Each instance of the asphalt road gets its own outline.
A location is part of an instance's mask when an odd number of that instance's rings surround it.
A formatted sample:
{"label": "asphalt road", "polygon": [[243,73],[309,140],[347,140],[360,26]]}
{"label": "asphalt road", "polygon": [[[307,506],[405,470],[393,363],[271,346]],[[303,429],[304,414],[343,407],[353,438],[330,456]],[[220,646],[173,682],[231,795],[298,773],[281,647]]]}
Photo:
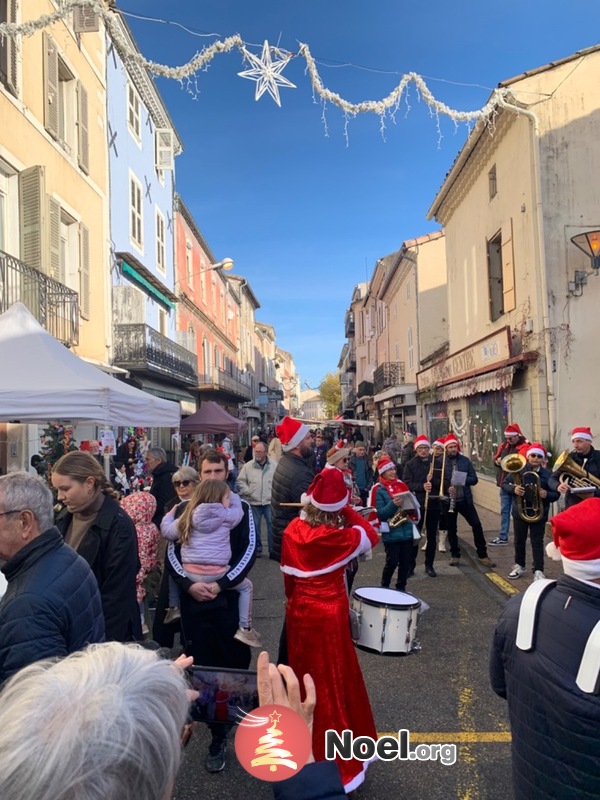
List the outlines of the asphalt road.
{"label": "asphalt road", "polygon": [[[427,602],[431,608],[419,617],[418,634],[422,649],[407,656],[385,656],[358,651],[379,733],[394,733],[403,728],[410,729],[411,747],[420,742],[452,743],[457,745],[457,760],[453,766],[429,761],[391,761],[374,763],[368,771],[366,781],[354,796],[378,800],[396,797],[411,800],[438,798],[464,800],[512,800],[510,750],[506,704],[492,693],[488,680],[488,653],[494,625],[506,598],[485,575],[483,570],[468,558],[463,547],[463,562],[458,569],[448,565],[449,555],[438,554],[436,561],[437,579],[424,575],[423,555],[420,551],[416,577],[409,579],[408,590]],[[230,744],[225,771],[214,776],[206,773],[203,763],[209,739],[206,729],[197,730],[186,752],[174,796],[175,800],[209,800],[228,797],[272,798],[271,787],[248,775],[238,764]],[[282,579],[277,563],[260,558],[250,576],[255,586],[254,623],[271,655],[275,657],[284,611]],[[372,560],[362,563],[354,586],[378,585],[385,554],[380,544]]]}

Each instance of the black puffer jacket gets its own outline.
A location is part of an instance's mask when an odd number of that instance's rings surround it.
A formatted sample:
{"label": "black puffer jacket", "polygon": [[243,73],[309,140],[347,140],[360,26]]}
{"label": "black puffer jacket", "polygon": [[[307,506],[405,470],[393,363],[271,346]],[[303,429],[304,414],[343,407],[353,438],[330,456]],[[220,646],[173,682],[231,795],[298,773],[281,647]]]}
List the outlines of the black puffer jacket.
{"label": "black puffer jacket", "polygon": [[280,503],[299,503],[302,495],[309,488],[314,476],[313,471],[307,461],[299,456],[284,452],[274,472],[271,498],[273,551],[270,555],[280,562],[281,557],[281,549],[283,533],[288,524],[298,515],[299,508],[282,508]]}
{"label": "black puffer jacket", "polygon": [[177,500],[177,495],[172,482],[172,476],[179,468],[172,463],[168,462],[161,462],[152,472],[152,485],[150,490],[151,494],[155,497],[157,505],[156,511],[151,521],[160,528],[160,524],[169,504],[173,499]]}
{"label": "black puffer jacket", "polygon": [[[596,479],[600,479],[600,451],[591,447],[586,457],[574,450],[570,454],[571,459],[579,466]],[[568,508],[583,501],[592,497],[600,498],[600,487],[592,492],[587,492],[580,494],[569,492],[565,495],[565,507]],[[559,483],[559,478],[562,471],[560,470],[553,474],[549,481],[549,487],[553,490],[558,490]]]}
{"label": "black puffer jacket", "polygon": [[533,650],[525,652],[518,649],[515,643],[518,618],[522,594],[509,601],[497,625],[492,649],[490,671],[492,687],[499,696],[507,699],[512,735],[513,788],[515,800],[589,800],[600,797],[600,770],[597,763],[600,750],[600,695],[585,694],[576,686],[575,681],[587,639],[595,625],[600,621],[600,589],[567,576],[561,576],[556,585],[540,600]]}
{"label": "black puffer jacket", "polygon": [[[78,549],[79,555],[86,560],[95,575],[101,595],[107,640],[124,642],[142,640],[140,615],[136,595],[136,578],[139,567],[139,561],[135,526],[131,519],[110,496],[105,496],[103,504],[95,520],[84,536]],[[56,518],[56,526],[64,536],[70,526],[72,515],[64,508]]]}
{"label": "black puffer jacket", "polygon": [[84,648],[88,643],[104,642],[104,623],[100,596],[95,578],[86,562],[64,543],[59,531],[53,527],[36,538],[24,547],[6,563],[2,570],[8,582],[8,587],[0,603],[0,684],[24,666],[47,657],[62,657]]}

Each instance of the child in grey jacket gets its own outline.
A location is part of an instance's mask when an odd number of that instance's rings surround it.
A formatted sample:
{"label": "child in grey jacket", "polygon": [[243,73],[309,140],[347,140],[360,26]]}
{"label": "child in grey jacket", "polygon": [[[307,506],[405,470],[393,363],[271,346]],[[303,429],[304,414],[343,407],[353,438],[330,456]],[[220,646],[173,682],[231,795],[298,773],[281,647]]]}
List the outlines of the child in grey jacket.
{"label": "child in grey jacket", "polygon": [[[240,499],[223,481],[207,480],[199,484],[180,518],[176,519],[174,510],[165,515],[160,527],[163,537],[171,541],[180,541],[182,564],[187,577],[194,582],[214,583],[228,572],[231,557],[230,532],[243,518],[243,510]],[[231,589],[239,592],[239,610],[240,626],[234,638],[254,647],[262,646],[260,635],[252,628],[252,602],[253,586],[250,580],[246,578]],[[170,608],[164,622],[175,620],[178,616],[175,610],[179,605],[179,589],[171,579],[169,598]]]}

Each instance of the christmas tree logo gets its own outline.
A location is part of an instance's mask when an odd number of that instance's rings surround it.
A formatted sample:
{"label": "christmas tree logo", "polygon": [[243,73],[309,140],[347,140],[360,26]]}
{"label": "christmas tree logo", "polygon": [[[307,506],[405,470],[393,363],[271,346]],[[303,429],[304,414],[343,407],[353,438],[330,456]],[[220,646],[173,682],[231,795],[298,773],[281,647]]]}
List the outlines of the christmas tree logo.
{"label": "christmas tree logo", "polygon": [[306,763],[312,750],[311,735],[307,724],[301,715],[289,708],[277,705],[269,705],[260,707],[243,718],[236,732],[235,743],[236,754],[242,766],[252,775],[260,779],[272,782],[286,779],[297,773]]}

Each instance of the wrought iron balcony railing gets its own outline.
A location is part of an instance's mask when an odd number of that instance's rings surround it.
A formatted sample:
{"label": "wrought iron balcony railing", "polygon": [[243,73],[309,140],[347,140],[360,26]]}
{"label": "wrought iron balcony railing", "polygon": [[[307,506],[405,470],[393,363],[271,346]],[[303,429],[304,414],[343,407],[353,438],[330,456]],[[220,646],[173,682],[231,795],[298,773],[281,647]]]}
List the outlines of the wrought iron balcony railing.
{"label": "wrought iron balcony railing", "polygon": [[389,388],[403,384],[405,381],[405,366],[404,362],[385,362],[377,367],[374,373],[374,393],[377,394]]}
{"label": "wrought iron balcony railing", "polygon": [[345,317],[345,334],[346,338],[354,337],[355,333],[355,326],[354,313],[351,311],[347,311]]}
{"label": "wrought iron balcony railing", "polygon": [[0,314],[16,302],[22,302],[39,323],[56,339],[70,346],[78,344],[79,334],[79,306],[78,293],[11,255],[0,250]]}
{"label": "wrought iron balcony railing", "polygon": [[116,324],[113,329],[114,337],[114,363],[122,368],[134,371],[146,372],[163,375],[177,382],[196,386],[198,381],[197,366],[197,356],[172,340],[145,324]]}
{"label": "wrought iron balcony railing", "polygon": [[251,400],[254,396],[250,386],[243,381],[227,372],[218,368],[214,368],[210,374],[200,374],[198,377],[198,386],[200,390],[222,392],[229,394],[239,399],[244,402]]}
{"label": "wrought iron balcony railing", "polygon": [[357,397],[372,396],[374,392],[373,382],[367,381],[362,381],[358,386]]}

